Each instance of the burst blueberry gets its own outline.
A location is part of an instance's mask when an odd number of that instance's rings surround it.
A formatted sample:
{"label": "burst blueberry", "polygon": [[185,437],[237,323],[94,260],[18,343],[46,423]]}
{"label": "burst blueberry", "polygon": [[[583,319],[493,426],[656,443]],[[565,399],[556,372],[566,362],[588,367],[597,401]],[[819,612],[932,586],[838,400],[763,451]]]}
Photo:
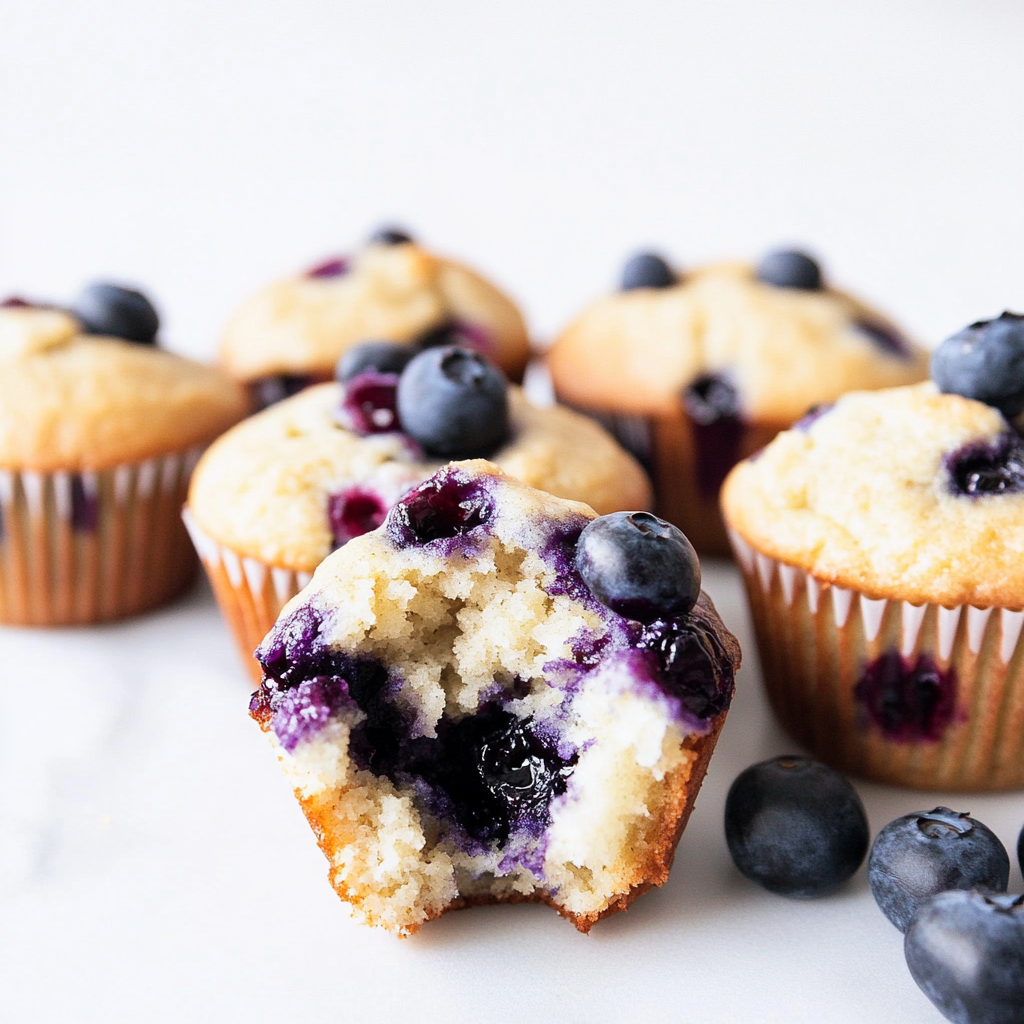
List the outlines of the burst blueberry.
{"label": "burst blueberry", "polygon": [[350,349],[341,356],[336,365],[335,380],[344,383],[369,369],[381,374],[400,374],[416,354],[416,350],[410,346],[390,341],[366,341]]}
{"label": "burst blueberry", "polygon": [[1009,858],[1003,845],[991,830],[965,813],[957,813],[945,807],[938,807],[929,812],[915,812],[895,819],[880,832],[873,843],[868,864],[869,885],[879,907],[896,927],[905,932],[919,908],[927,900],[942,891],[982,888],[992,892],[1004,892],[1008,883]]}
{"label": "burst blueberry", "polygon": [[640,252],[631,257],[623,267],[620,284],[621,290],[627,291],[642,288],[668,288],[677,282],[676,276],[667,261],[658,254],[650,252]]}
{"label": "burst blueberry", "polygon": [[491,455],[509,436],[507,381],[501,371],[478,354],[462,347],[449,346],[423,351],[409,363],[399,379],[397,394],[397,411],[404,430],[418,442],[429,455],[447,459],[464,459]]}
{"label": "burst blueberry", "polygon": [[591,591],[602,604],[624,617],[644,622],[674,617],[689,612],[700,594],[701,573],[697,555],[685,535],[677,527],[647,512],[617,512],[592,520],[583,530],[578,541],[575,561],[577,569]]}
{"label": "burst blueberry", "polygon": [[850,782],[836,770],[805,756],[784,756],[753,765],[740,774],[731,785],[725,805],[725,834],[731,857],[742,874],[771,892],[794,897],[818,897],[834,891],[853,874],[864,860],[869,840],[868,823],[862,802]]}
{"label": "burst blueberry", "polygon": [[967,891],[949,891],[937,895],[923,905],[907,931],[904,942],[906,961],[914,980],[941,1013],[956,1024],[1020,1024],[1024,1019],[1024,896],[990,895]]}
{"label": "burst blueberry", "polygon": [[994,319],[974,323],[943,341],[932,355],[931,374],[940,390],[984,402],[998,409],[1010,419],[1024,411],[1024,316],[1006,311]]}
{"label": "burst blueberry", "polygon": [[811,256],[799,250],[778,249],[768,252],[755,267],[757,280],[775,287],[811,291],[816,291],[822,289],[822,274],[819,264]]}
{"label": "burst blueberry", "polygon": [[99,282],[85,288],[74,303],[72,310],[88,334],[107,335],[146,345],[154,344],[159,327],[159,317],[151,302],[141,292],[109,283]]}

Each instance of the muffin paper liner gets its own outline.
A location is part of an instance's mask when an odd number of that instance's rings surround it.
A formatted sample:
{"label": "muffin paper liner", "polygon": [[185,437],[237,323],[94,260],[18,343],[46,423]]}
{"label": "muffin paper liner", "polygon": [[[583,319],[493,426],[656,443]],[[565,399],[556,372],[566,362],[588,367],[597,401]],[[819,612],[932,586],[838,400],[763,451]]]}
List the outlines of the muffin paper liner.
{"label": "muffin paper liner", "polygon": [[69,625],[95,623],[129,616],[164,603],[182,591],[193,579],[197,561],[179,517],[190,477],[202,451],[202,446],[102,471],[50,472],[0,470],[0,622],[17,625]]}
{"label": "muffin paper liner", "polygon": [[[760,554],[732,529],[728,532],[748,593],[767,692],[775,714],[789,734],[820,759],[845,772],[882,782],[923,789],[988,791],[1024,788],[1024,611],[998,607],[943,606],[869,597],[858,591],[829,584],[800,569]],[[917,684],[922,674],[930,680],[923,689]]]}
{"label": "muffin paper liner", "polygon": [[[729,540],[719,506],[718,490],[700,482],[698,440],[690,420],[683,410],[657,416],[615,414],[572,405],[574,410],[596,420],[627,450],[641,463],[650,476],[654,487],[656,514],[680,527],[700,554],[728,557],[731,553]],[[722,466],[721,477],[738,461],[754,453],[771,441],[785,425],[763,425],[748,423],[740,425],[734,459]]]}
{"label": "muffin paper liner", "polygon": [[273,625],[284,605],[310,582],[313,573],[297,572],[242,555],[209,537],[198,525],[186,506],[182,518],[209,578],[219,605],[230,626],[237,646],[246,668],[258,684],[262,678],[262,670],[254,655],[255,650]]}

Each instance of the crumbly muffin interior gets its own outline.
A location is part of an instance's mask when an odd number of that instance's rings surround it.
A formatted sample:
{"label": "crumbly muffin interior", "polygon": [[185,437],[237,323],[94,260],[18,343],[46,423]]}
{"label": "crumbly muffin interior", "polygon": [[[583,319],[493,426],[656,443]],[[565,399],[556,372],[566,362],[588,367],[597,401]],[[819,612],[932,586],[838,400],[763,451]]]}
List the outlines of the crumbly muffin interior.
{"label": "crumbly muffin interior", "polygon": [[634,891],[664,880],[699,743],[718,726],[731,694],[735,653],[706,598],[682,621],[656,627],[688,650],[686,678],[665,671],[651,630],[614,615],[595,601],[570,566],[575,538],[594,513],[496,476],[490,467],[473,478],[455,470],[454,529],[395,523],[346,545],[319,569],[310,589],[290,604],[259,652],[268,674],[253,701],[253,715],[268,731],[331,865],[331,882],[359,919],[406,935],[452,906],[498,899],[539,899],[552,904],[584,930]]}

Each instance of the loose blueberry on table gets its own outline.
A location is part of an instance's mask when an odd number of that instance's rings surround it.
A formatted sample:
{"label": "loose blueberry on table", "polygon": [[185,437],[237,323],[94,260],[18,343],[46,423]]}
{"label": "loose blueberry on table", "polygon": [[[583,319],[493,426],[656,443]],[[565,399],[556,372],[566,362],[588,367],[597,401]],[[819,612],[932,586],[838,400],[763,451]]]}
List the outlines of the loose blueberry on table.
{"label": "loose blueberry on table", "polygon": [[141,292],[109,283],[99,282],[90,285],[83,290],[73,304],[72,311],[87,333],[112,336],[141,344],[154,345],[159,327],[159,317],[151,302]]}
{"label": "loose blueberry on table", "polygon": [[1004,311],[998,318],[976,322],[943,341],[931,356],[931,375],[941,392],[957,394],[986,403],[1000,410],[1007,418],[1012,419],[1024,411],[1024,315]]}
{"label": "loose blueberry on table", "polygon": [[500,370],[477,353],[463,348],[451,346],[423,351],[409,362],[397,383],[397,414],[403,428],[429,455],[448,460],[490,456],[509,436],[509,415],[506,379]]}
{"label": "loose blueberry on table", "polygon": [[945,1017],[956,1024],[1020,1024],[1024,1019],[1024,897],[1012,895],[989,895],[972,891],[949,891],[934,896],[921,907],[906,932],[904,947],[907,964],[916,983]]}
{"label": "loose blueberry on table", "polygon": [[991,892],[1005,892],[1009,875],[1009,858],[1003,845],[991,830],[965,813],[957,813],[944,806],[928,812],[915,812],[891,821],[877,836],[872,846],[868,864],[868,875],[871,891],[880,908],[896,927],[905,932],[922,904],[942,891],[983,888]]}
{"label": "loose blueberry on table", "polygon": [[758,280],[775,287],[809,291],[819,291],[824,284],[819,264],[807,254],[799,250],[778,249],[769,252],[758,262],[755,273]]}
{"label": "loose blueberry on table", "polygon": [[833,892],[858,869],[868,849],[869,835],[866,814],[857,792],[843,775],[829,767],[805,756],[783,756],[753,765],[739,775],[730,788],[725,805],[725,831],[728,848],[736,866],[746,877],[774,893],[797,897],[817,897]]}
{"label": "loose blueberry on table", "polygon": [[666,260],[658,254],[650,252],[640,252],[631,257],[623,267],[620,283],[620,290],[627,291],[643,288],[661,289],[669,287],[677,283],[676,275]]}

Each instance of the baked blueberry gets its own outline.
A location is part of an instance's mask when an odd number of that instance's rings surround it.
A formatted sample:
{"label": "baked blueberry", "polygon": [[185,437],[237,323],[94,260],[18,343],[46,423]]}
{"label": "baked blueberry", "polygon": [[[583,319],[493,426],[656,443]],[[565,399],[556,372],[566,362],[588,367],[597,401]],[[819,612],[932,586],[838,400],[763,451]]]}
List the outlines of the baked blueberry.
{"label": "baked blueberry", "polygon": [[347,257],[330,257],[320,262],[307,270],[305,276],[312,279],[328,279],[343,276],[350,270],[350,263]]}
{"label": "baked blueberry", "polygon": [[981,888],[994,892],[1005,892],[1009,874],[1009,858],[1003,845],[991,830],[965,813],[958,813],[941,806],[929,812],[915,812],[896,819],[883,828],[873,843],[868,864],[868,877],[872,893],[881,910],[897,928],[905,932],[919,908],[926,900],[942,891]]}
{"label": "baked blueberry", "polygon": [[368,240],[369,244],[373,244],[390,246],[408,243],[413,241],[412,236],[405,231],[393,225],[391,226],[383,226],[375,231]]}
{"label": "baked blueberry", "polygon": [[657,253],[642,252],[634,255],[627,261],[622,270],[620,286],[623,291],[641,288],[665,288],[676,284],[676,276],[667,261]]}
{"label": "baked blueberry", "polygon": [[258,378],[249,384],[249,389],[258,409],[264,409],[297,393],[316,382],[314,378],[308,375],[290,374],[275,374]]}
{"label": "baked blueberry", "polygon": [[141,292],[105,282],[99,282],[90,285],[83,290],[74,303],[72,311],[87,333],[112,336],[142,344],[154,344],[159,327],[159,317],[151,302]]}
{"label": "baked blueberry", "polygon": [[400,374],[416,354],[416,350],[408,346],[389,341],[367,341],[347,351],[337,362],[335,373],[336,380],[343,383],[368,370],[373,370],[379,373]]}
{"label": "baked blueberry", "polygon": [[396,406],[396,394],[399,377],[392,373],[380,373],[373,369],[366,369],[349,380],[344,387],[339,422],[362,436],[396,431],[402,428]]}
{"label": "baked blueberry", "polygon": [[1024,440],[1015,432],[1007,431],[991,441],[974,442],[964,446],[951,454],[945,460],[950,476],[951,491],[958,496],[977,497],[985,495],[1024,493]]}
{"label": "baked blueberry", "polygon": [[697,555],[685,535],[677,527],[647,512],[617,512],[592,520],[582,531],[577,546],[575,564],[587,586],[602,604],[624,617],[645,622],[682,615],[690,611],[700,594],[701,572]]}
{"label": "baked blueberry", "polygon": [[1017,849],[1018,863],[1023,873],[1024,871],[1024,826],[1018,836],[1017,845]]}
{"label": "baked blueberry", "polygon": [[464,459],[491,455],[509,436],[509,414],[506,378],[501,371],[478,354],[463,348],[449,346],[425,350],[410,361],[400,377],[397,392],[397,411],[404,430],[419,443],[428,454],[441,458]]}
{"label": "baked blueberry", "polygon": [[821,290],[822,284],[822,274],[819,264],[810,256],[799,250],[778,249],[768,252],[756,266],[756,278],[762,282],[777,287],[813,291]]}
{"label": "baked blueberry", "polygon": [[931,374],[941,392],[957,394],[984,402],[998,409],[1010,419],[1024,411],[1024,316],[1006,311],[994,319],[974,323],[948,338],[934,351],[931,361]]}
{"label": "baked blueberry", "polygon": [[949,891],[937,895],[923,905],[907,930],[904,947],[907,964],[916,983],[945,1017],[956,1024],[1020,1024],[1024,1019],[1024,896],[992,895],[968,891]]}
{"label": "baked blueberry", "polygon": [[725,805],[725,834],[731,857],[742,874],[771,892],[794,897],[817,897],[833,892],[857,870],[867,851],[869,840],[868,824],[863,805],[855,789],[841,773],[806,756],[783,756],[753,765],[742,772],[731,785]]}

